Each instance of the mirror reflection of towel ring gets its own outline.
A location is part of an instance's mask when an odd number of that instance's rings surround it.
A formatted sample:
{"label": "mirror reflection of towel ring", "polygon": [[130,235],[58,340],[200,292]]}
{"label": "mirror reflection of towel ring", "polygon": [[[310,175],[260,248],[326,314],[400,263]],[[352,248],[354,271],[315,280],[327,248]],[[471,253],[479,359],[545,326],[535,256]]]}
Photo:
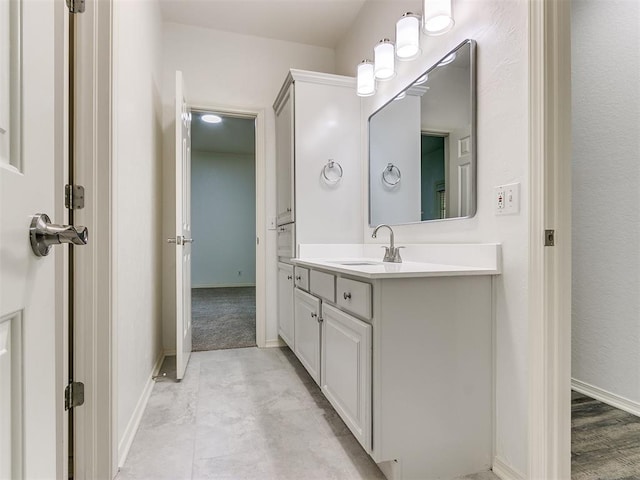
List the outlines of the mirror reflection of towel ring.
{"label": "mirror reflection of towel ring", "polygon": [[333,159],[329,159],[327,163],[322,170],[322,175],[326,182],[330,184],[334,184],[338,183],[341,179],[343,175],[343,169],[339,163],[334,161]]}
{"label": "mirror reflection of towel ring", "polygon": [[388,163],[387,167],[383,170],[382,175],[382,179],[385,184],[389,186],[395,186],[399,184],[401,179],[401,173],[398,167],[391,163]]}

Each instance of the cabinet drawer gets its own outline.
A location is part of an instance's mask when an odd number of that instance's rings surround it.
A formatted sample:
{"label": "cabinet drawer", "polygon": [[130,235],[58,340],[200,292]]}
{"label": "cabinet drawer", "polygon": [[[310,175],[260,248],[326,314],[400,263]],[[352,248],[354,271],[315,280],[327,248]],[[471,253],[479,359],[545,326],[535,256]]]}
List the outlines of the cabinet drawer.
{"label": "cabinet drawer", "polygon": [[277,232],[277,253],[279,257],[290,258],[294,257],[294,224],[290,224],[278,227]]}
{"label": "cabinet drawer", "polygon": [[294,273],[295,277],[295,285],[299,288],[308,292],[309,288],[309,270],[303,267],[295,266]]}
{"label": "cabinet drawer", "polygon": [[337,304],[346,310],[367,319],[371,319],[372,315],[372,306],[371,285],[367,283],[357,281],[343,278],[338,278],[336,291],[337,299]]}
{"label": "cabinet drawer", "polygon": [[335,276],[327,273],[311,270],[310,273],[310,292],[319,296],[335,304]]}

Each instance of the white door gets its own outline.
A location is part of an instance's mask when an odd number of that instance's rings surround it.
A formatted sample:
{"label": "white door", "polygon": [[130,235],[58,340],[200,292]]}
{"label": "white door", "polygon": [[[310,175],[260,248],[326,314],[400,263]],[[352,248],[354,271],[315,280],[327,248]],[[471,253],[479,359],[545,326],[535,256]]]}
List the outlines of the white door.
{"label": "white door", "polygon": [[321,389],[325,395],[357,439],[368,453],[371,449],[371,414],[372,362],[372,326],[327,304],[323,304]]}
{"label": "white door", "polygon": [[175,113],[176,133],[176,233],[175,241],[176,247],[176,372],[178,381],[183,378],[192,348],[191,295],[191,211],[190,207],[191,187],[191,113],[186,101],[185,89],[182,72],[176,71],[176,109]]}
{"label": "white door", "polygon": [[449,199],[450,201],[448,216],[461,217],[465,217],[473,214],[473,207],[472,203],[475,190],[473,179],[471,148],[471,125],[466,128],[454,130],[450,133],[449,140],[449,154],[451,159],[450,164],[449,181],[448,185],[450,189]]}
{"label": "white door", "polygon": [[316,383],[320,384],[320,334],[321,328],[320,323],[320,301],[319,299],[296,288],[294,292],[294,351],[299,360],[307,370]]}
{"label": "white door", "polygon": [[293,283],[293,265],[278,262],[278,267],[278,323],[278,332],[280,336],[287,344],[292,349],[294,349],[293,292],[294,288]]}
{"label": "white door", "polygon": [[294,127],[293,94],[294,86],[290,85],[284,97],[276,109],[276,188],[277,225],[283,225],[294,221],[295,217],[294,210],[294,170],[293,166],[294,160]]}
{"label": "white door", "polygon": [[55,195],[56,169],[62,165],[62,144],[63,140],[61,107],[62,83],[57,74],[63,71],[62,43],[56,29],[59,11],[65,4],[52,1],[0,1],[0,479],[31,479],[58,478],[62,477],[62,436],[58,437],[65,427],[62,393],[64,351],[62,345],[61,253],[68,247],[55,246],[48,256],[38,257],[32,252],[28,233],[33,214],[45,213],[62,224],[63,200]]}

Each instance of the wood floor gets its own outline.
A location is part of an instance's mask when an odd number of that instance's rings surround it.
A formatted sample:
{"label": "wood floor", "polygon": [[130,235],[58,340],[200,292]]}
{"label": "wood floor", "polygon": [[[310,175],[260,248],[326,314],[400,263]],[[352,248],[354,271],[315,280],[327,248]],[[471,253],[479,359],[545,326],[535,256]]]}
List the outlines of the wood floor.
{"label": "wood floor", "polygon": [[572,392],[572,480],[625,480],[640,479],[640,418],[576,392]]}

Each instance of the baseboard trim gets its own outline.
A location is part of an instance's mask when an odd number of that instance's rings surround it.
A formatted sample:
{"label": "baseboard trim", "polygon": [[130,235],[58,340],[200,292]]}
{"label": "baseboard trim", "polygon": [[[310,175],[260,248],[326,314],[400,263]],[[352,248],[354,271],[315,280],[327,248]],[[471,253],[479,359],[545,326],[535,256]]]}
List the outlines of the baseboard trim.
{"label": "baseboard trim", "polygon": [[611,406],[640,417],[640,403],[631,400],[587,383],[572,378],[571,385],[571,389],[600,401]]}
{"label": "baseboard trim", "polygon": [[154,382],[153,377],[159,373],[159,372],[166,354],[163,351],[159,356],[146,383],[142,393],[137,403],[133,413],[128,423],[122,438],[118,445],[118,467],[121,468],[124,464],[139,426],[153,388]]}
{"label": "baseboard trim", "polygon": [[196,285],[192,285],[192,289],[215,288],[222,288],[245,287],[256,287],[256,283],[248,283],[244,284],[214,284]]}
{"label": "baseboard trim", "polygon": [[278,339],[272,340],[267,340],[265,344],[265,348],[283,347],[288,345],[285,342],[279,338]]}
{"label": "baseboard trim", "polygon": [[494,474],[498,476],[501,480],[524,480],[525,476],[520,473],[507,464],[502,460],[498,457],[494,457],[493,465],[492,469]]}
{"label": "baseboard trim", "polygon": [[164,357],[172,356],[176,356],[176,350],[174,349],[165,349],[164,352]]}

